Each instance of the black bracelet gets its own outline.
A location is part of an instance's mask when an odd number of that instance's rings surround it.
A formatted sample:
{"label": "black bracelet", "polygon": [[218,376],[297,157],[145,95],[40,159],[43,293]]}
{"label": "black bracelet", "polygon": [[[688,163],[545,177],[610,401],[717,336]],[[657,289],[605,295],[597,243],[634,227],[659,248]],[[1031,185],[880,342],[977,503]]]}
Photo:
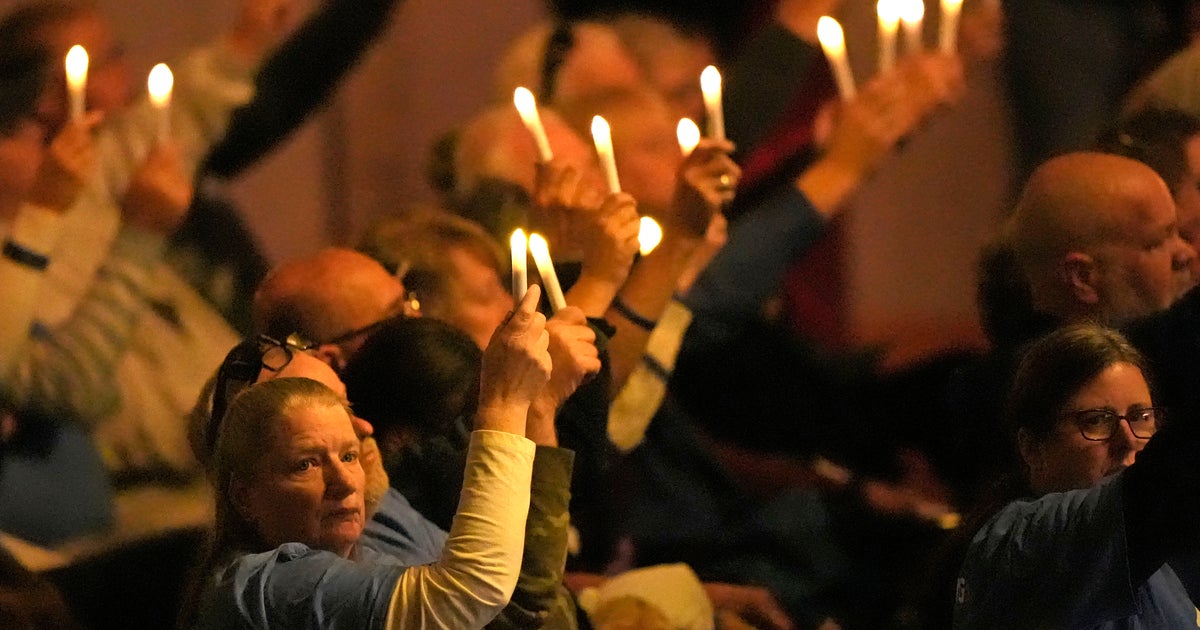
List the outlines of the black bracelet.
{"label": "black bracelet", "polygon": [[3,255],[7,258],[15,262],[39,271],[44,271],[50,262],[49,257],[38,253],[22,246],[16,243],[11,240],[7,240],[3,247]]}
{"label": "black bracelet", "polygon": [[628,320],[648,332],[653,330],[657,325],[656,321],[649,319],[634,311],[627,305],[623,301],[620,296],[616,296],[611,303],[612,308]]}

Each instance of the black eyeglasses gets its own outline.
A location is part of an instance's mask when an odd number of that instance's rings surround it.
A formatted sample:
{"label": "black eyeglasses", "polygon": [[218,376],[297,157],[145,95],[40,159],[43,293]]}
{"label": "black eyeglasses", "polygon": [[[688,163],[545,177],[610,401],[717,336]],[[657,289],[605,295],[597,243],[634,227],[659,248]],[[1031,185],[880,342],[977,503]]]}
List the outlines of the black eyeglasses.
{"label": "black eyeglasses", "polygon": [[291,334],[283,342],[265,335],[242,341],[228,353],[218,370],[213,395],[212,408],[208,430],[205,437],[206,444],[210,453],[214,451],[221,423],[230,402],[237,394],[257,381],[259,375],[262,370],[277,374],[292,361],[295,352],[304,352],[313,349],[315,345],[296,334]]}
{"label": "black eyeglasses", "polygon": [[1123,415],[1108,409],[1090,409],[1070,412],[1062,416],[1075,424],[1084,439],[1092,441],[1105,441],[1111,439],[1117,431],[1121,420],[1126,420],[1134,437],[1148,439],[1156,433],[1165,420],[1166,413],[1163,408],[1148,407],[1131,410]]}

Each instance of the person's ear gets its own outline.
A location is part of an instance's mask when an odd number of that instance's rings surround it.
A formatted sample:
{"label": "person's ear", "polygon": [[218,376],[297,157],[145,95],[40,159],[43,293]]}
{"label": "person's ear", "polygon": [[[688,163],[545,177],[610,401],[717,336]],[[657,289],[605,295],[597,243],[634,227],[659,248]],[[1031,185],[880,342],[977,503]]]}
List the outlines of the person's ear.
{"label": "person's ear", "polygon": [[315,354],[319,359],[327,364],[336,372],[340,373],[345,366],[348,359],[340,346],[336,344],[322,344],[315,349]]}
{"label": "person's ear", "polygon": [[1031,479],[1037,475],[1044,466],[1042,445],[1027,429],[1022,427],[1017,431],[1017,441],[1018,449],[1022,459],[1029,470]]}
{"label": "person's ear", "polygon": [[244,521],[254,523],[252,507],[253,503],[253,491],[249,483],[236,478],[230,480],[230,496],[232,504]]}
{"label": "person's ear", "polygon": [[1092,305],[1099,303],[1099,269],[1095,258],[1090,255],[1079,252],[1071,252],[1064,256],[1060,262],[1058,270],[1061,280],[1075,301],[1083,304]]}

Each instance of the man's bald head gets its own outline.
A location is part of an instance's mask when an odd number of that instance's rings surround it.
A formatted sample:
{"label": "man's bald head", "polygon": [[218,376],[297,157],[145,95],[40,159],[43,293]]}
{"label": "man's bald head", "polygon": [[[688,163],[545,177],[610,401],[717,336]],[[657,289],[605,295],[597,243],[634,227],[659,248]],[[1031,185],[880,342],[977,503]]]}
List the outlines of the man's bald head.
{"label": "man's bald head", "polygon": [[[370,325],[391,316],[404,313],[404,288],[400,281],[377,262],[364,254],[346,248],[327,248],[307,257],[290,260],[279,265],[268,274],[256,292],[253,313],[255,329],[280,340],[293,333],[298,333],[310,340],[324,342]],[[356,346],[345,350],[352,353]],[[358,344],[363,340],[349,340]]]}
{"label": "man's bald head", "polygon": [[1018,264],[1029,280],[1036,307],[1066,321],[1090,319],[1113,325],[1166,307],[1191,285],[1187,267],[1195,254],[1178,236],[1174,205],[1167,186],[1152,169],[1135,160],[1102,153],[1071,153],[1047,161],[1031,175],[1008,227],[1008,237]]}

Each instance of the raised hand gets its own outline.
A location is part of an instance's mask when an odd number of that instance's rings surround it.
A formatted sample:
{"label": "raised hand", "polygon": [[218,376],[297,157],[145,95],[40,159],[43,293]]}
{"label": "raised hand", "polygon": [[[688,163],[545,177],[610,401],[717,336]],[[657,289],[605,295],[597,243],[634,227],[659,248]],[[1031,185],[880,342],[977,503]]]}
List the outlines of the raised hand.
{"label": "raised hand", "polygon": [[104,117],[102,112],[91,112],[80,121],[69,121],[62,127],[45,152],[29,195],[29,201],[58,212],[65,212],[75,201],[83,186],[94,173],[95,153],[91,130]]}
{"label": "raised hand", "polygon": [[734,147],[731,142],[702,139],[700,143],[682,163],[677,180],[672,212],[663,217],[664,230],[674,229],[679,231],[681,235],[699,240],[704,237],[713,216],[732,200],[741,173],[740,169],[729,156]]}
{"label": "raised hand", "polygon": [[495,332],[483,354],[480,387],[479,409],[476,420],[476,429],[500,430],[525,435],[525,419],[531,403],[541,392],[551,375],[552,365],[545,317],[536,310],[541,291],[539,286],[532,285],[514,311]]}
{"label": "raised hand", "polygon": [[588,178],[575,167],[557,159],[537,166],[533,206],[530,218],[530,227],[545,234],[553,250],[565,260],[576,260],[582,255],[579,245],[591,232],[590,224],[595,222],[594,215],[605,199],[600,182]]}
{"label": "raised hand", "polygon": [[166,235],[174,232],[186,216],[193,194],[192,180],[183,169],[177,146],[172,143],[160,143],[151,149],[145,160],[134,175],[122,202],[123,222],[146,230]]}
{"label": "raised hand", "polygon": [[835,119],[831,135],[825,149],[825,156],[856,172],[869,173],[895,146],[897,142],[913,130],[938,107],[957,100],[963,92],[962,64],[957,57],[931,53],[906,56],[893,72],[881,75],[868,83],[854,100],[843,104]]}
{"label": "raised hand", "polygon": [[530,408],[525,436],[539,444],[557,446],[557,439],[554,422],[557,410],[577,389],[588,376],[596,374],[602,367],[595,341],[595,333],[587,324],[586,318],[580,308],[568,307],[555,314],[546,324],[550,339],[549,350],[553,364],[552,374],[546,386]]}

